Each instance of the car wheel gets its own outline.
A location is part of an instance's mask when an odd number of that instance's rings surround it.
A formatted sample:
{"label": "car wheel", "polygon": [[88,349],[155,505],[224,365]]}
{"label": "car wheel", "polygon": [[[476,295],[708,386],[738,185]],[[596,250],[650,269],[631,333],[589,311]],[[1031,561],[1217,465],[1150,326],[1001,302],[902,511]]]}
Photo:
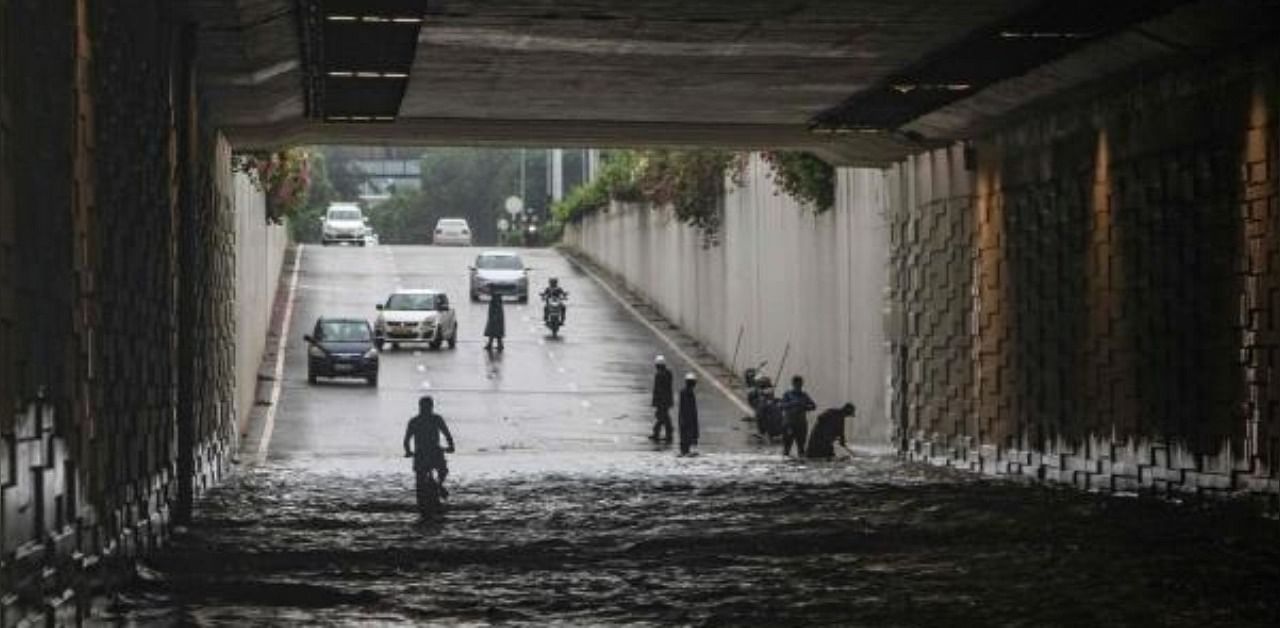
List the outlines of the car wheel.
{"label": "car wheel", "polygon": [[441,348],[443,341],[438,339],[429,342],[429,347],[433,350],[437,350]]}
{"label": "car wheel", "polygon": [[375,339],[374,343],[375,347],[378,351],[382,351],[385,343],[383,339]]}
{"label": "car wheel", "polygon": [[400,347],[400,343],[396,342],[392,342],[390,347],[394,350],[398,350]]}
{"label": "car wheel", "polygon": [[375,374],[367,378],[367,382],[369,386],[374,387],[378,387],[378,376],[379,375]]}
{"label": "car wheel", "polygon": [[472,291],[470,294],[470,300],[473,302],[479,302],[480,300],[479,296],[476,292]]}
{"label": "car wheel", "polygon": [[315,374],[308,369],[307,380],[308,378],[308,383],[313,385],[317,383],[317,378]]}
{"label": "car wheel", "polygon": [[457,326],[455,325],[451,334],[448,340],[448,344],[450,349],[455,349],[457,345]]}
{"label": "car wheel", "polygon": [[528,294],[526,293],[521,295],[520,295],[518,299],[518,302],[522,304],[527,304],[529,300]]}

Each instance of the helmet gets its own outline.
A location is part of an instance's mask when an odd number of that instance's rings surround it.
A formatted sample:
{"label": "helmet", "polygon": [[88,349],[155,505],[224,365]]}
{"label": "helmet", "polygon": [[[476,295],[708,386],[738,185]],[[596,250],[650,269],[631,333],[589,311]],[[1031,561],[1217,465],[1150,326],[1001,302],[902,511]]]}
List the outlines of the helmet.
{"label": "helmet", "polygon": [[654,362],[657,365],[665,365],[666,361],[663,355],[660,354],[655,357]]}
{"label": "helmet", "polygon": [[688,372],[684,378],[686,382],[697,382],[697,376],[692,372]]}
{"label": "helmet", "polygon": [[558,278],[554,277],[550,277],[549,282],[550,286],[554,287],[558,286]]}

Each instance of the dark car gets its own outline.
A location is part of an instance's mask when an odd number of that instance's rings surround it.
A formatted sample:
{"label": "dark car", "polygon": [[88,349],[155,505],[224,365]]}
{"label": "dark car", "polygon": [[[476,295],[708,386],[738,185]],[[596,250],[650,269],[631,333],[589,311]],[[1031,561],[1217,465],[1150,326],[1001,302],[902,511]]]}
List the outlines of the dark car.
{"label": "dark car", "polygon": [[378,351],[375,347],[373,329],[366,320],[358,318],[329,318],[321,317],[315,324],[313,335],[303,336],[308,344],[308,382],[315,384],[318,377],[345,377],[365,379],[370,386],[376,386],[378,381],[379,365]]}

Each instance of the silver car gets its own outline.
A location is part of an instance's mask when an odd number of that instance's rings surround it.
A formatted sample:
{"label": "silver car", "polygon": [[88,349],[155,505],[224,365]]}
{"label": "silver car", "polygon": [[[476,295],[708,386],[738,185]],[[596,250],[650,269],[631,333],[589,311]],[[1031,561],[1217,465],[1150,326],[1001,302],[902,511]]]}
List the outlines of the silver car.
{"label": "silver car", "polygon": [[514,296],[522,303],[527,302],[529,293],[528,269],[519,255],[508,251],[489,251],[478,255],[474,264],[470,269],[470,294],[472,301],[478,301],[482,295],[500,294],[506,297]]}
{"label": "silver car", "polygon": [[472,242],[472,237],[468,222],[464,219],[458,218],[442,218],[437,223],[433,235],[433,245],[451,245],[470,246]]}

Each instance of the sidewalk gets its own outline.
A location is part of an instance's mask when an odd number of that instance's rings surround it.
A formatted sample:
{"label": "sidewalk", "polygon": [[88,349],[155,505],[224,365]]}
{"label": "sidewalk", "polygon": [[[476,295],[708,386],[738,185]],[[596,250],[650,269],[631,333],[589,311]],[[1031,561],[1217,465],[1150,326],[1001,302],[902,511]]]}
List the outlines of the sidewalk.
{"label": "sidewalk", "polygon": [[272,408],[277,382],[276,368],[282,346],[282,334],[287,333],[284,328],[287,310],[294,295],[291,285],[298,268],[301,246],[293,243],[288,248],[282,265],[265,346],[257,375],[254,403],[248,415],[240,418],[239,433],[240,440],[236,458],[237,462],[243,464],[259,460],[261,456],[260,447]]}

